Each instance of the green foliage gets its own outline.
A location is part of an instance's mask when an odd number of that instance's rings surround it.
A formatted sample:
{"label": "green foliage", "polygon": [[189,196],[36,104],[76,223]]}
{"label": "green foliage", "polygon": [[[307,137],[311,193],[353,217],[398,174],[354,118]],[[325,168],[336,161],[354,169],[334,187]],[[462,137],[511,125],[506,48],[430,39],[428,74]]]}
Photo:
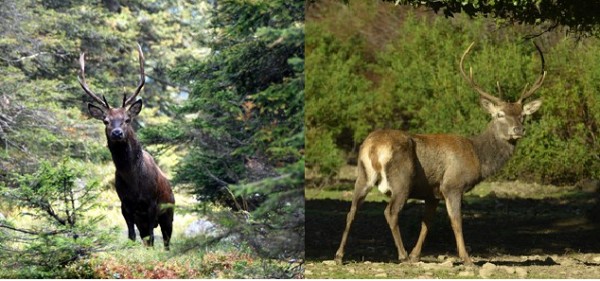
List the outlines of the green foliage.
{"label": "green foliage", "polygon": [[26,1],[7,0],[0,3],[0,90],[0,145],[2,149],[0,156],[0,174],[3,178],[11,171],[34,172],[40,160],[56,160],[62,157],[61,152],[67,151],[76,158],[97,162],[110,160],[100,128],[101,123],[87,118],[87,97],[77,83],[77,60],[81,51],[86,53],[87,79],[90,86],[96,93],[105,95],[112,105],[120,104],[123,92],[130,94],[139,79],[137,58],[134,50],[137,42],[142,45],[146,59],[146,85],[141,96],[144,100],[145,109],[137,125],[141,125],[165,114],[172,114],[172,97],[180,92],[167,78],[167,70],[185,59],[198,58],[206,54],[208,50],[199,44],[207,34],[202,30],[209,22],[210,4],[202,1]]}
{"label": "green foliage", "polygon": [[314,128],[309,128],[306,133],[307,145],[306,150],[307,162],[319,166],[310,168],[316,168],[322,175],[335,175],[345,162],[343,157],[342,150],[337,147],[332,137],[332,133]]}
{"label": "green foliage", "polygon": [[464,13],[472,17],[483,16],[496,18],[500,21],[506,21],[532,25],[537,24],[545,24],[545,29],[551,30],[559,26],[565,26],[568,31],[587,36],[591,35],[598,36],[600,31],[598,18],[596,13],[600,7],[600,3],[593,1],[577,0],[579,1],[567,0],[544,1],[542,0],[449,0],[431,1],[409,0],[386,0],[398,4],[430,7],[436,12],[440,12],[447,17],[453,17],[458,14]]}
{"label": "green foliage", "polygon": [[0,265],[12,268],[4,278],[8,277],[31,278],[64,277],[62,270],[74,262],[85,257],[96,251],[105,247],[108,242],[107,231],[98,231],[98,224],[102,217],[88,217],[83,214],[97,205],[97,197],[100,192],[98,182],[85,183],[83,167],[75,162],[66,159],[56,164],[42,162],[38,171],[33,174],[19,175],[14,176],[19,188],[2,188],[2,196],[22,209],[24,214],[37,222],[30,228],[24,228],[9,220],[0,222],[0,228],[6,236],[0,255]]}
{"label": "green foliage", "polygon": [[[308,166],[318,167],[325,176],[333,174],[339,166],[339,150],[352,154],[370,131],[380,127],[407,130],[414,133],[451,133],[465,135],[474,135],[482,131],[489,119],[478,104],[478,97],[459,74],[458,63],[461,55],[471,41],[476,41],[475,47],[465,61],[465,68],[472,67],[475,79],[483,88],[497,95],[495,82],[499,81],[502,91],[502,98],[513,101],[517,99],[526,83],[533,83],[539,73],[540,61],[532,43],[519,41],[525,31],[521,26],[497,28],[486,19],[473,19],[457,14],[453,20],[431,15],[416,15],[411,8],[382,4],[350,3],[343,17],[333,13],[341,3],[324,2],[311,7],[323,13],[307,23],[307,84],[306,113]],[[598,60],[597,38],[587,38],[577,42],[557,33],[549,33],[538,39],[545,54],[547,76],[544,84],[534,96],[543,98],[543,106],[526,124],[527,136],[518,144],[516,154],[497,177],[501,179],[526,179],[555,183],[575,182],[584,177],[599,177],[598,127],[600,114],[598,103],[598,84],[599,68],[594,62]],[[382,34],[363,31],[376,29],[381,23],[399,22],[395,29]]]}
{"label": "green foliage", "polygon": [[[252,211],[252,218],[259,226],[267,225],[273,229],[269,235],[284,237],[297,232],[303,233],[303,210],[304,125],[304,32],[303,27],[304,1],[266,1],[228,0],[219,2],[218,8],[214,11],[212,27],[216,36],[210,43],[212,51],[205,61],[192,61],[177,68],[171,73],[173,78],[191,86],[190,98],[182,105],[180,123],[192,145],[176,170],[175,182],[190,184],[199,199],[222,203],[237,210]],[[285,244],[277,244],[276,252],[266,251],[268,256],[276,256],[289,249],[285,256],[298,255],[303,245],[303,237]],[[241,223],[247,227],[245,231],[254,232],[258,227]]]}

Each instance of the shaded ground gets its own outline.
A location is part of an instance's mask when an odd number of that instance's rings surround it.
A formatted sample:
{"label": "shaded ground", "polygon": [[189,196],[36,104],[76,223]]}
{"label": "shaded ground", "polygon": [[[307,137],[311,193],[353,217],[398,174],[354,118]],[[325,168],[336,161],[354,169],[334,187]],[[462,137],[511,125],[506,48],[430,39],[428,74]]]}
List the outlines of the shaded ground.
{"label": "shaded ground", "polygon": [[[464,196],[463,221],[464,235],[468,250],[477,267],[467,269],[458,262],[454,237],[443,203],[438,207],[434,224],[424,246],[422,262],[417,264],[400,264],[396,261],[397,255],[390,231],[382,214],[386,204],[374,189],[368,200],[359,210],[350,233],[343,266],[334,265],[332,260],[338,247],[345,222],[345,217],[350,205],[351,187],[343,186],[338,190],[307,190],[306,213],[306,278],[326,277],[411,278],[417,277],[436,278],[478,278],[485,277],[514,278],[590,278],[600,276],[600,225],[589,218],[596,204],[597,194],[583,192],[574,187],[545,186],[512,182],[508,183],[485,183]],[[418,201],[409,201],[400,215],[400,228],[407,251],[411,250],[417,238],[424,204]]]}

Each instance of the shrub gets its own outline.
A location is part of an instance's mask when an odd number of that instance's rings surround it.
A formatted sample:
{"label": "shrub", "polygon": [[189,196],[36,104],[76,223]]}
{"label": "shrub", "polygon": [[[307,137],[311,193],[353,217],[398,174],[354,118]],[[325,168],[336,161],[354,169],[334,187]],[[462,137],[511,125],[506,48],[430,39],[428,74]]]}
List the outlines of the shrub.
{"label": "shrub", "polygon": [[[58,163],[42,162],[37,171],[32,174],[14,175],[14,181],[18,184],[17,188],[1,188],[3,196],[12,202],[22,210],[21,215],[30,217],[34,221],[31,226],[14,225],[10,220],[0,221],[0,228],[6,236],[0,254],[1,266],[11,268],[5,277],[32,278],[55,278],[88,277],[85,272],[63,271],[66,267],[98,250],[102,249],[108,240],[106,231],[98,231],[97,224],[102,217],[85,217],[84,213],[95,206],[99,188],[98,182],[85,182],[83,167],[74,161],[65,159]],[[77,276],[65,276],[68,272],[77,273]]]}

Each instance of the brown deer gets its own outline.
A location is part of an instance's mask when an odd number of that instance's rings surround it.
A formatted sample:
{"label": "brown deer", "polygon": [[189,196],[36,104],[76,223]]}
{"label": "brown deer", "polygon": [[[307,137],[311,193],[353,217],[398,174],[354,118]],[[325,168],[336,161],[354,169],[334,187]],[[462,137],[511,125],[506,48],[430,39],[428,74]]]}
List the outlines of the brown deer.
{"label": "brown deer", "polygon": [[[447,134],[412,134],[395,130],[378,130],[370,133],[361,146],[359,152],[357,174],[351,207],[347,217],[345,229],[335,259],[337,263],[341,263],[349,231],[357,210],[372,187],[377,183],[379,191],[389,196],[390,200],[384,212],[385,217],[391,230],[398,253],[398,259],[415,262],[420,259],[421,250],[440,199],[444,200],[454,234],[459,255],[467,266],[473,264],[466,250],[462,230],[461,204],[463,194],[471,189],[477,184],[500,169],[513,154],[517,140],[524,136],[523,120],[525,116],[533,114],[541,107],[541,100],[535,100],[523,105],[523,101],[534,93],[543,83],[545,76],[543,55],[539,47],[535,45],[541,57],[542,63],[541,75],[529,90],[526,85],[518,101],[513,103],[504,101],[482,90],[473,79],[472,68],[468,76],[463,69],[463,60],[474,44],[473,42],[462,55],[459,66],[461,74],[471,86],[479,93],[481,105],[491,115],[492,120],[482,134],[470,138]],[[398,224],[398,215],[408,198],[425,200],[425,213],[422,220],[421,229],[416,245],[408,257],[403,244]]]}
{"label": "brown deer", "polygon": [[135,100],[145,83],[144,64],[144,57],[140,46],[138,45],[140,72],[140,81],[133,95],[128,98],[125,93],[121,107],[115,108],[110,107],[104,95],[101,99],[89,89],[85,79],[85,53],[80,54],[80,61],[81,74],[79,82],[84,91],[99,104],[99,107],[89,102],[88,109],[90,114],[93,118],[103,121],[105,125],[105,132],[109,149],[116,169],[115,178],[116,191],[121,201],[121,211],[127,225],[129,239],[135,241],[135,233],[134,224],[138,229],[142,240],[146,246],[153,246],[154,242],[153,229],[160,224],[165,249],[168,250],[172,231],[174,196],[170,185],[165,175],[157,165],[150,154],[143,149],[135,134],[131,124],[132,120],[139,114],[142,108],[142,100]]}

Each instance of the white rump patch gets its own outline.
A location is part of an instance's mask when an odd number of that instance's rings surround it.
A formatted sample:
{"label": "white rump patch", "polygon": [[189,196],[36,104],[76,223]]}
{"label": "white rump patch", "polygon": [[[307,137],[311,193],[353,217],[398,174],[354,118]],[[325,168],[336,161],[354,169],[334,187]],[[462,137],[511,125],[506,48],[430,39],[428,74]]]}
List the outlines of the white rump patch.
{"label": "white rump patch", "polygon": [[385,168],[381,173],[381,180],[379,185],[378,186],[378,190],[384,195],[391,191],[387,178],[385,171]]}
{"label": "white rump patch", "polygon": [[388,182],[387,177],[385,170],[385,168],[392,157],[392,151],[390,146],[381,146],[378,150],[378,156],[380,165],[381,164],[382,168],[381,175],[381,180],[378,189],[381,193],[385,194],[391,191],[391,189]]}
{"label": "white rump patch", "polygon": [[368,155],[368,150],[370,150],[366,147],[360,151],[359,162],[360,160],[363,164],[365,170],[366,176],[367,186],[369,187],[374,186],[375,183],[377,179],[377,173],[374,168]]}
{"label": "white rump patch", "polygon": [[[378,186],[378,190],[384,194],[385,194],[391,191],[390,189],[385,171],[386,166],[392,157],[392,151],[390,146],[386,145],[376,145],[378,160],[379,163],[382,167],[381,176],[381,180]],[[367,186],[374,186],[377,181],[378,171],[375,170],[371,161],[369,157],[369,152],[372,147],[367,147],[361,151],[360,159],[364,165],[367,178]]]}

